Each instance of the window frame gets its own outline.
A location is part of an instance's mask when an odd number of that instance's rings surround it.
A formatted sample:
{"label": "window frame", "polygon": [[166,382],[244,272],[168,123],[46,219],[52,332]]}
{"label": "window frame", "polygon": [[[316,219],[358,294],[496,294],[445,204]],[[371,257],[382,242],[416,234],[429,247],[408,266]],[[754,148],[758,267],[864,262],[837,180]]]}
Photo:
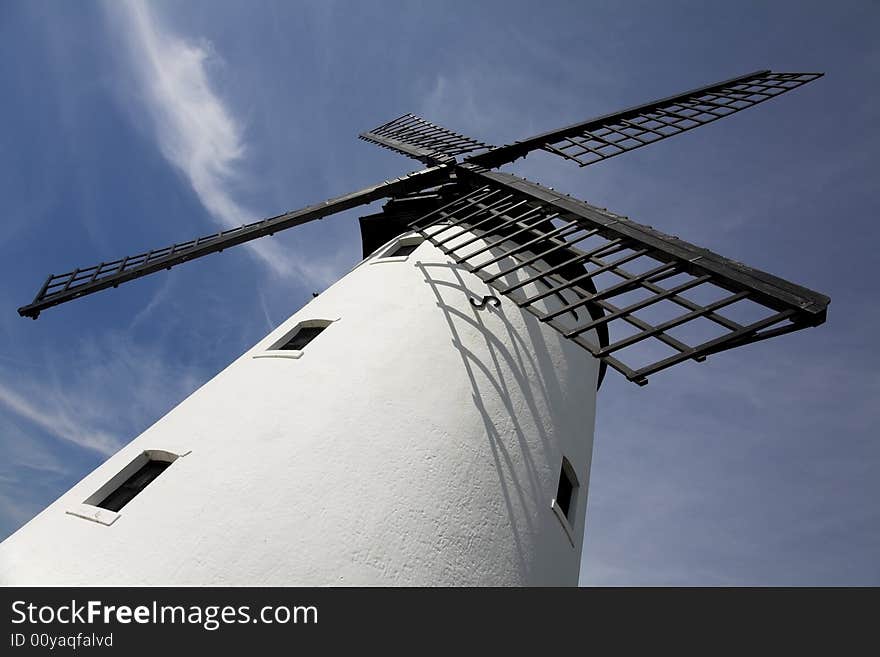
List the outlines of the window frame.
{"label": "window frame", "polygon": [[[181,453],[158,449],[142,450],[135,458],[130,461],[120,470],[85,499],[82,503],[75,504],[66,510],[66,514],[94,522],[101,525],[110,526],[118,520],[133,499],[150,486],[161,474],[165,474],[177,460],[190,454],[191,450]],[[158,461],[170,463],[165,470],[143,487],[134,497],[121,507],[119,511],[113,511],[97,505],[102,502],[118,489],[133,475],[151,461]]]}
{"label": "window frame", "polygon": [[[300,321],[287,331],[278,339],[272,341],[269,347],[262,350],[252,355],[253,358],[279,358],[298,359],[302,357],[310,344],[320,337],[331,325],[340,320],[340,318],[334,319],[312,319]],[[281,349],[280,347],[289,342],[302,328],[312,328],[319,327],[325,329],[306,344],[304,349]]]}
{"label": "window frame", "polygon": [[[97,501],[93,502],[93,505],[113,512],[119,512],[165,472],[170,465],[171,461],[149,458],[125,480]],[[137,481],[146,479],[145,482]]]}
{"label": "window frame", "polygon": [[[575,470],[567,458],[563,455],[557,483],[557,489],[550,506],[562,526],[569,541],[574,548],[578,542],[575,539],[574,526],[577,516],[579,497],[580,483],[576,474]],[[557,501],[558,494],[564,476],[571,486],[571,492],[567,512],[563,510],[561,506]]]}
{"label": "window frame", "polygon": [[393,253],[401,247],[406,246],[415,245],[417,249],[425,240],[423,236],[417,233],[409,233],[409,234],[395,238],[391,243],[377,250],[378,254],[371,259],[371,264],[376,264],[407,261],[413,253],[402,256],[387,255]]}

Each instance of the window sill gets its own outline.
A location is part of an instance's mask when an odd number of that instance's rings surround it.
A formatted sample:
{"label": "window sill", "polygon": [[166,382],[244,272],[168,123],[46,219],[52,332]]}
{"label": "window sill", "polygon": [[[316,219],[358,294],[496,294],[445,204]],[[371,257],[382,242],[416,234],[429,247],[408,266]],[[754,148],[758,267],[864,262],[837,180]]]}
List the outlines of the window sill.
{"label": "window sill", "polygon": [[392,256],[394,257],[378,258],[370,262],[371,265],[378,264],[386,263],[403,262],[409,259],[409,256]]}
{"label": "window sill", "polygon": [[304,351],[300,350],[269,350],[253,355],[252,358],[279,358],[298,359],[302,357]]}
{"label": "window sill", "polygon": [[576,544],[574,538],[574,531],[568,520],[562,510],[556,502],[555,497],[551,503],[551,508],[560,522],[571,545],[575,548]]}
{"label": "window sill", "polygon": [[67,514],[81,518],[107,526],[111,525],[120,517],[120,513],[99,507],[83,503],[65,511]]}

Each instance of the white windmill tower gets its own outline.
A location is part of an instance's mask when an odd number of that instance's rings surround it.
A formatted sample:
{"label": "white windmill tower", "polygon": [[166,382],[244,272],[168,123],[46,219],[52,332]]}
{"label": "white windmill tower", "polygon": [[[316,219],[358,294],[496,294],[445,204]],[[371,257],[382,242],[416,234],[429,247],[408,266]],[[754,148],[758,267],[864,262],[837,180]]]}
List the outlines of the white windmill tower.
{"label": "white windmill tower", "polygon": [[[577,583],[584,526],[597,389],[608,366],[642,386],[650,375],[672,365],[824,322],[829,298],[521,178],[492,170],[540,149],[586,165],[664,139],[780,95],[822,75],[760,71],[500,147],[491,147],[407,114],[360,137],[423,161],[428,168],[330,201],[199,239],[51,277],[20,315],[36,318],[44,309],[253,239],[386,197],[382,213],[361,218],[365,259],[0,545],[0,582],[7,584],[205,584],[292,585],[375,584],[572,585]],[[713,335],[689,343],[677,330],[701,321],[713,327]],[[747,303],[757,312],[745,323],[727,310]]]}

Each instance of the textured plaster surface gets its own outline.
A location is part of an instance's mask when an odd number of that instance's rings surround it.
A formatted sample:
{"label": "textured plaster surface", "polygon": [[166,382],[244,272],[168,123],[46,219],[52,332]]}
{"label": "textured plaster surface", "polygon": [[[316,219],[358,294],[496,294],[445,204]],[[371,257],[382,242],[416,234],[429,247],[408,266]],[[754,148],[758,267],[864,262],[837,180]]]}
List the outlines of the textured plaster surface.
{"label": "textured plaster surface", "polygon": [[[506,299],[477,311],[468,301],[493,291],[426,243],[401,261],[368,267],[369,259],[299,311],[0,545],[0,584],[387,585],[577,585],[594,427],[597,361]],[[108,525],[70,514],[143,451],[157,448],[188,455],[175,461]],[[256,358],[299,322],[314,319],[337,320],[304,349],[301,358]],[[552,508],[563,455],[570,460],[580,482],[571,542]]]}

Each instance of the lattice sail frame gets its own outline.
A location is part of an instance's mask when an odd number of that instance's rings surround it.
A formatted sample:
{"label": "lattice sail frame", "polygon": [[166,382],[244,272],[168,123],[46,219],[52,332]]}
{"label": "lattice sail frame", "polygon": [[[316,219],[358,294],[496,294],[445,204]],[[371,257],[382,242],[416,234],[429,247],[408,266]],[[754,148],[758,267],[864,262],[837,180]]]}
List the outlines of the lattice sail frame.
{"label": "lattice sail frame", "polygon": [[[508,174],[472,170],[465,174],[461,194],[451,202],[413,222],[410,226],[471,273],[638,385],[646,385],[649,376],[688,359],[702,360],[708,355],[824,322],[829,298],[642,225]],[[546,300],[556,298],[556,308],[548,310]]]}
{"label": "lattice sail frame", "polygon": [[162,270],[168,270],[177,265],[290,228],[381,199],[431,187],[446,181],[450,174],[447,166],[438,166],[424,169],[347,194],[296,210],[188,241],[87,267],[49,276],[31,303],[18,309],[20,316],[37,319],[43,310]]}
{"label": "lattice sail frame", "polygon": [[469,157],[468,162],[489,168],[494,168],[513,161],[536,150],[542,150],[562,157],[583,167],[647,145],[710,123],[788,92],[821,77],[823,73],[781,73],[764,70],[710,85],[555,130]]}
{"label": "lattice sail frame", "polygon": [[[824,322],[830,298],[535,184],[506,174],[487,171],[541,149],[585,166],[698,127],[765,101],[821,77],[821,73],[776,73],[759,71],[495,148],[408,114],[363,134],[361,138],[426,162],[430,167],[307,207],[194,240],[49,277],[31,303],[18,309],[20,315],[36,319],[42,310],[213,253],[382,198],[403,199],[430,189],[435,198],[455,196],[449,203],[414,222],[411,226],[469,271],[602,361],[602,373],[608,365],[642,386],[650,375],[689,359],[700,360],[711,354]],[[485,149],[458,163],[455,157]]]}
{"label": "lattice sail frame", "polygon": [[477,150],[491,148],[489,145],[435,124],[415,115],[408,113],[360,135],[359,138],[430,164],[439,164],[453,160],[456,156]]}

